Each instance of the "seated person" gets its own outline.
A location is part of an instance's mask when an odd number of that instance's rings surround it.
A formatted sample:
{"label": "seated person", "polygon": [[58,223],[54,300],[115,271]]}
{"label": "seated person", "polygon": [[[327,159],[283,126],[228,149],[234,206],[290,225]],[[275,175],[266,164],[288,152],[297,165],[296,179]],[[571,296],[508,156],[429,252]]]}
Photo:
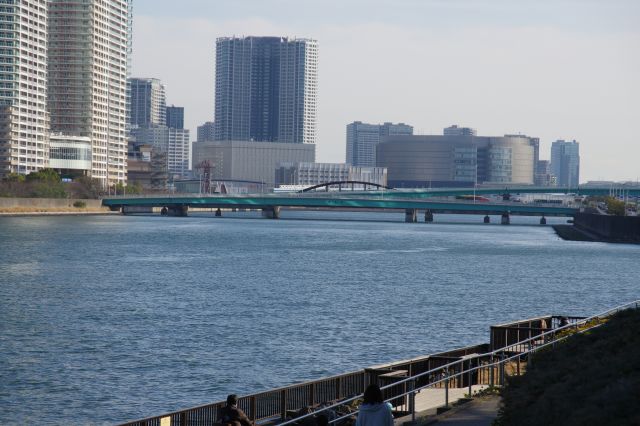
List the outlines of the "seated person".
{"label": "seated person", "polygon": [[219,423],[224,425],[243,426],[253,426],[253,424],[246,415],[241,409],[237,407],[238,398],[236,394],[232,394],[227,397],[227,401],[226,406],[221,409]]}

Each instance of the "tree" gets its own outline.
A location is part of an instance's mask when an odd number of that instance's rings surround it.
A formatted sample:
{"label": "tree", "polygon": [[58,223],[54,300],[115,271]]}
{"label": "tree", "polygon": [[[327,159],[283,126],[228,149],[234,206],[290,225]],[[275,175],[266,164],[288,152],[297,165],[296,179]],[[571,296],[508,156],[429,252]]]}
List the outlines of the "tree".
{"label": "tree", "polygon": [[607,209],[608,213],[612,215],[621,216],[625,216],[625,203],[613,197],[607,197],[606,201]]}
{"label": "tree", "polygon": [[136,182],[132,184],[128,184],[126,188],[127,193],[132,194],[141,194],[143,191],[141,184],[138,182]]}
{"label": "tree", "polygon": [[61,182],[61,178],[59,174],[55,170],[51,169],[42,169],[42,170],[28,174],[25,179],[29,182],[37,181],[48,182]]}
{"label": "tree", "polygon": [[16,173],[10,173],[3,179],[7,182],[14,182],[21,183],[25,182],[25,175],[20,174]]}
{"label": "tree", "polygon": [[91,178],[87,176],[82,176],[74,180],[74,182],[69,184],[72,193],[74,198],[91,199],[95,199],[100,197],[101,189],[101,182],[97,179]]}

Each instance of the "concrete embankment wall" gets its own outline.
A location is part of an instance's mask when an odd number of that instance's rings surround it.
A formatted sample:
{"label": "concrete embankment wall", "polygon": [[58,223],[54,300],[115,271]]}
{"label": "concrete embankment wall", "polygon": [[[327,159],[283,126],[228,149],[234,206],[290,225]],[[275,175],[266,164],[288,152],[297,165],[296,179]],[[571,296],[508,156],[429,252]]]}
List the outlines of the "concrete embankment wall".
{"label": "concrete embankment wall", "polygon": [[574,226],[579,229],[590,233],[602,238],[604,241],[631,242],[640,243],[640,216],[611,216],[594,214],[580,213],[574,217]]}
{"label": "concrete embankment wall", "polygon": [[[9,212],[36,212],[59,211],[108,211],[101,204],[101,200],[97,199],[73,199],[61,198],[57,199],[53,198],[6,198],[0,197],[0,211]],[[84,203],[85,207],[74,207],[74,202],[80,202]]]}

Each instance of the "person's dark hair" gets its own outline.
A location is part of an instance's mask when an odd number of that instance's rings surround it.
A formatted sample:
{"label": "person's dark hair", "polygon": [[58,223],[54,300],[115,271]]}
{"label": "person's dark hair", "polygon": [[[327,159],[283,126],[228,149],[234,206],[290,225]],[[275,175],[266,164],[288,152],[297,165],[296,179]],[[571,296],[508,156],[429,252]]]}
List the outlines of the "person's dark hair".
{"label": "person's dark hair", "polygon": [[326,415],[322,414],[318,415],[317,415],[315,419],[316,420],[315,424],[317,425],[315,426],[328,426],[328,419]]}
{"label": "person's dark hair", "polygon": [[237,395],[235,394],[229,394],[227,398],[227,405],[237,405],[238,399]]}
{"label": "person's dark hair", "polygon": [[364,393],[364,399],[363,404],[377,404],[383,402],[383,397],[382,392],[378,385],[374,384],[370,384],[366,389]]}

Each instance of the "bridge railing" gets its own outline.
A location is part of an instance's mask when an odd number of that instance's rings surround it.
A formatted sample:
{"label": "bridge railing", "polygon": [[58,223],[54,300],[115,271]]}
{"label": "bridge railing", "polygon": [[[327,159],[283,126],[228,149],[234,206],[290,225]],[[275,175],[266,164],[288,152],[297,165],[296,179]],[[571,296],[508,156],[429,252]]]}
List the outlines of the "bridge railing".
{"label": "bridge railing", "polygon": [[[326,414],[332,423],[358,413],[350,409],[344,409],[348,405],[353,405],[362,398],[364,390],[369,383],[381,384],[385,399],[392,403],[396,411],[415,415],[415,394],[422,389],[439,388],[445,391],[444,405],[448,405],[448,389],[453,388],[469,388],[469,395],[474,385],[498,385],[504,383],[505,375],[522,373],[531,360],[530,355],[541,349],[566,338],[573,332],[580,332],[587,328],[601,325],[607,317],[620,310],[640,307],[640,299],[587,318],[555,316],[541,317],[492,327],[492,342],[372,367],[366,369],[243,396],[239,400],[239,407],[243,409],[251,420],[259,422],[276,421],[282,426],[319,414]],[[218,422],[221,408],[226,404],[223,400],[213,403],[124,423],[128,426],[160,426],[169,421],[171,425],[188,425],[211,424]],[[536,327],[544,321],[549,327]],[[312,412],[297,417],[304,410]],[[514,334],[510,334],[510,330],[520,330]]]}
{"label": "bridge railing", "polygon": [[[242,199],[247,198],[271,200],[280,199],[315,199],[319,198],[323,199],[360,200],[364,199],[371,200],[391,200],[408,201],[417,202],[412,198],[404,198],[402,194],[396,193],[386,195],[378,194],[350,194],[344,192],[340,193],[281,193],[237,194],[203,194],[185,193],[161,194],[122,195],[107,197],[103,198],[108,201],[143,199],[167,199],[174,203],[180,204],[181,199],[206,199],[214,200],[217,199]],[[559,205],[542,202],[522,202],[497,200],[483,201],[463,200],[434,196],[427,199],[421,199],[426,203],[442,203],[462,205],[491,206],[523,206],[553,208],[555,207],[562,208],[569,206],[578,206],[574,203],[567,203]],[[191,204],[185,200],[184,204]]]}

